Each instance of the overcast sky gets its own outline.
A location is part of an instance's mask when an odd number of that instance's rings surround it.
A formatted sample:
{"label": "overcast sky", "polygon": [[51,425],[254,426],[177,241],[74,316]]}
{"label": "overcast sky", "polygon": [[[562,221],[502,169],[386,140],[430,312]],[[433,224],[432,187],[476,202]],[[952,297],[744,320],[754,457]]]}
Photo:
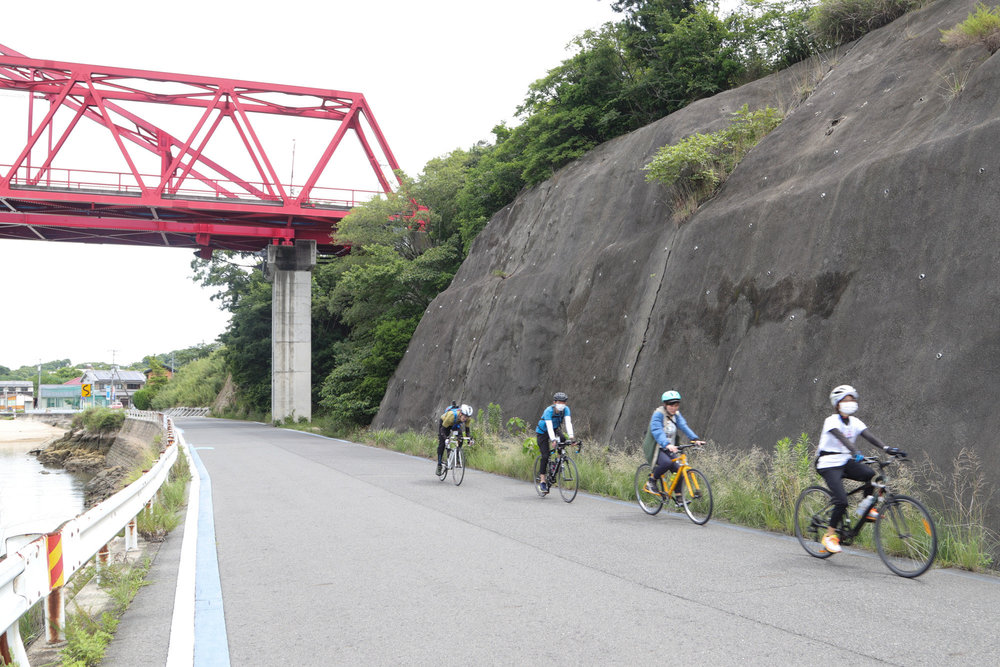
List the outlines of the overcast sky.
{"label": "overcast sky", "polygon": [[[621,17],[610,10],[611,0],[513,0],[486,4],[460,0],[303,1],[237,2],[179,0],[156,5],[117,0],[37,0],[29,12],[38,20],[21,22],[19,30],[4,30],[0,42],[29,57],[363,92],[402,169],[415,177],[430,158],[492,138],[489,130],[500,121],[511,120],[529,85],[570,55],[564,47],[575,35]],[[0,365],[12,368],[49,360],[136,362],[144,356],[214,341],[229,319],[191,278],[191,250],[0,240]],[[10,164],[23,143],[0,142],[0,164]],[[24,124],[24,106],[18,111],[2,110]]]}

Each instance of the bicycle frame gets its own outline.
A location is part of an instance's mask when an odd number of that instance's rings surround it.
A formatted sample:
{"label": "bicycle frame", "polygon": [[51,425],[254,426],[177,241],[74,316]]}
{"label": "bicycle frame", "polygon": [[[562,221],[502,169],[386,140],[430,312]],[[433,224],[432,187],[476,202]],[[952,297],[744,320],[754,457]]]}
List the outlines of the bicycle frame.
{"label": "bicycle frame", "polygon": [[447,452],[446,465],[449,470],[454,468],[455,456],[455,452],[472,439],[468,436],[464,436],[458,437],[454,436],[450,436],[445,439],[445,448]]}
{"label": "bicycle frame", "polygon": [[[849,506],[842,519],[841,525],[835,530],[843,545],[850,546],[861,533],[865,525],[874,523],[867,517],[867,510],[864,516],[855,516],[851,508],[857,505],[850,502],[851,497],[863,493],[866,484],[862,483],[855,488],[847,492]],[[896,462],[892,460],[884,461],[874,457],[866,457],[863,462],[878,465],[878,471],[872,482],[874,489],[875,501],[871,507],[876,507],[888,505],[896,495],[888,488],[889,480],[884,471]]]}
{"label": "bicycle frame", "polygon": [[[674,494],[680,491],[678,484],[681,479],[692,489],[694,493],[700,493],[702,490],[696,478],[688,473],[693,468],[688,464],[686,452],[681,451],[679,456],[672,460],[679,461],[680,466],[677,471],[671,478],[669,485],[664,484],[665,494],[668,498],[672,498]],[[679,447],[683,449],[694,445],[686,445]],[[664,475],[659,478],[662,480],[667,476]]]}
{"label": "bicycle frame", "polygon": [[578,454],[581,450],[583,444],[579,441],[561,441],[556,447],[555,455],[550,458],[548,469],[546,473],[548,480],[550,475],[552,480],[557,476],[560,471],[568,456],[566,448],[576,445]]}

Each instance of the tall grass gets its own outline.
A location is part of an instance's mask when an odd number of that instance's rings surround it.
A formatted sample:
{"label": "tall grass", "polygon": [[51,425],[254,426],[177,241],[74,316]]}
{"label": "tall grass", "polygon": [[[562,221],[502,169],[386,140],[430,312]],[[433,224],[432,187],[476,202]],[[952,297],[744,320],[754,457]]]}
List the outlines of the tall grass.
{"label": "tall grass", "polygon": [[[712,484],[714,503],[713,518],[759,529],[794,535],[794,507],[800,492],[808,486],[824,484],[812,465],[815,447],[805,432],[795,439],[782,438],[771,451],[756,447],[744,451],[711,443],[688,457],[689,464],[703,472]],[[912,465],[893,466],[890,483],[894,491],[914,496],[932,509],[939,537],[938,564],[978,571],[994,567],[1000,547],[999,537],[985,526],[986,508],[992,496],[974,453],[964,449],[950,474],[943,474],[927,459]],[[572,455],[579,468],[581,490],[635,502],[634,481],[636,469],[644,460],[633,442],[619,449],[585,444],[582,453]],[[466,450],[469,467],[530,482],[537,449],[529,445],[524,433],[492,428],[503,420],[493,417],[480,424],[475,445]],[[376,446],[432,459],[436,456],[436,436],[383,429],[354,432],[351,439]],[[871,550],[873,530],[864,530],[854,544]]]}
{"label": "tall grass", "polygon": [[142,536],[153,541],[162,541],[168,533],[178,526],[181,520],[180,511],[186,503],[187,497],[187,484],[191,477],[190,471],[183,456],[179,456],[171,468],[168,480],[162,485],[156,498],[150,507],[142,510],[137,517],[137,529]]}

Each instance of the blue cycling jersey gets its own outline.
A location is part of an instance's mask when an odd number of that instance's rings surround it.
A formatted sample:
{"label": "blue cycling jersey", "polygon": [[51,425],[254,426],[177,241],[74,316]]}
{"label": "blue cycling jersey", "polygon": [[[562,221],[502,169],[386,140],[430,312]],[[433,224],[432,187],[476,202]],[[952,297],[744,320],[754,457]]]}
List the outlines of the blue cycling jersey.
{"label": "blue cycling jersey", "polygon": [[545,410],[536,427],[536,433],[541,434],[547,433],[546,421],[552,421],[553,430],[558,430],[565,418],[570,416],[570,409],[568,404],[561,413],[554,410],[554,406],[550,405]]}

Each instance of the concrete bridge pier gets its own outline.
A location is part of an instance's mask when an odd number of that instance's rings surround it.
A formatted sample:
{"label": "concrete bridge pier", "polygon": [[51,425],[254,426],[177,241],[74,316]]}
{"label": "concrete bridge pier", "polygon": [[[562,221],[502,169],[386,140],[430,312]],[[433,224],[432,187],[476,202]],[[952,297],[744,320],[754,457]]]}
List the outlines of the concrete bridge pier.
{"label": "concrete bridge pier", "polygon": [[281,421],[287,418],[311,420],[311,272],[316,263],[317,249],[315,241],[297,241],[291,246],[270,245],[267,249],[266,276],[272,283],[272,381],[271,412],[273,421]]}

